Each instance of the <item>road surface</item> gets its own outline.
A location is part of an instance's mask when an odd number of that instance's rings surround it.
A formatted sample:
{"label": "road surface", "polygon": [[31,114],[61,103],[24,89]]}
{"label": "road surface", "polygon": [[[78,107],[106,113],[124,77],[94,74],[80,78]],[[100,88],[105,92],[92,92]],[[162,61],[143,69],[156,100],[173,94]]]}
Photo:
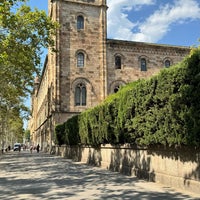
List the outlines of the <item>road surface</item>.
{"label": "road surface", "polygon": [[200,200],[200,195],[196,194],[186,193],[186,191],[178,191],[168,187],[155,183],[139,180],[135,177],[124,176],[118,173],[112,172],[95,167],[88,166],[80,163],[75,163],[70,160],[56,156],[46,154],[41,152],[39,153],[33,152],[32,154],[28,151],[22,151],[20,152],[10,152],[0,156],[0,200],[12,200],[10,199],[19,200],[166,200]]}

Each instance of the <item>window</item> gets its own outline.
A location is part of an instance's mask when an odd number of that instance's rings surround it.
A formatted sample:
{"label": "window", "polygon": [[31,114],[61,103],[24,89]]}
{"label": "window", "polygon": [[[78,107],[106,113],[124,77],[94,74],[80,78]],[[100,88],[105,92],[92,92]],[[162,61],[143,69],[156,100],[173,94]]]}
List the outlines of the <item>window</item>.
{"label": "window", "polygon": [[86,104],[86,95],[87,91],[86,93],[86,88],[84,84],[82,83],[81,83],[77,85],[75,89],[75,105],[78,106],[85,106]]}
{"label": "window", "polygon": [[120,86],[118,85],[119,86],[115,86],[114,91],[114,93],[117,93],[119,90]]}
{"label": "window", "polygon": [[77,28],[78,30],[83,29],[84,29],[84,17],[80,15],[77,17]]}
{"label": "window", "polygon": [[116,56],[115,59],[115,68],[117,69],[121,69],[121,57],[120,56]]}
{"label": "window", "polygon": [[169,66],[171,65],[170,60],[165,60],[165,67],[167,68],[171,67]]}
{"label": "window", "polygon": [[147,71],[146,59],[144,58],[142,58],[141,61],[141,71]]}
{"label": "window", "polygon": [[84,67],[84,54],[81,52],[80,51],[77,55],[77,67]]}

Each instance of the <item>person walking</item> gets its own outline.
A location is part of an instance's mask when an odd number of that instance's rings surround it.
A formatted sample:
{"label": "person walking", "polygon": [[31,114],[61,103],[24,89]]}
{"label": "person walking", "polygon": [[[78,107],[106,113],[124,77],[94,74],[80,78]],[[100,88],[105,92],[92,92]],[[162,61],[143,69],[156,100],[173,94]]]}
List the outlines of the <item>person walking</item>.
{"label": "person walking", "polygon": [[39,147],[39,143],[36,148],[37,152],[38,153],[39,153],[40,145]]}
{"label": "person walking", "polygon": [[33,150],[33,146],[31,145],[30,150],[31,154]]}

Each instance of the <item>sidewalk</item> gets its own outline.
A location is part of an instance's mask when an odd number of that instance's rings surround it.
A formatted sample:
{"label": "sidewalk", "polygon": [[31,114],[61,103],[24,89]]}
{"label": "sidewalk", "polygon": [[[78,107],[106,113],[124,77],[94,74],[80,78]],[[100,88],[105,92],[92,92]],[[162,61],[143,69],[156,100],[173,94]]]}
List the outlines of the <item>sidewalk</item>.
{"label": "sidewalk", "polygon": [[63,158],[42,153],[33,152],[32,154],[28,151],[23,151],[21,152],[11,152],[0,156],[0,199],[5,200],[9,200],[13,199],[18,200],[59,200],[63,199],[68,200],[142,200],[170,200],[174,199],[185,200],[200,200],[200,195],[187,193],[183,191],[178,191],[155,183],[139,180],[135,177],[131,177],[112,172],[95,167],[87,166],[79,163],[75,163],[69,160]]}

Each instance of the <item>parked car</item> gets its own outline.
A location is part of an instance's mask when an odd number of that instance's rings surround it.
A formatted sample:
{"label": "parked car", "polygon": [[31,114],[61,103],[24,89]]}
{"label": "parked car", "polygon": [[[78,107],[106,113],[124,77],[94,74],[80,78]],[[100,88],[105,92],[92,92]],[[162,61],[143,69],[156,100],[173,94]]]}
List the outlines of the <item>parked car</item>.
{"label": "parked car", "polygon": [[13,151],[17,151],[21,150],[21,144],[19,143],[15,143],[14,146]]}

